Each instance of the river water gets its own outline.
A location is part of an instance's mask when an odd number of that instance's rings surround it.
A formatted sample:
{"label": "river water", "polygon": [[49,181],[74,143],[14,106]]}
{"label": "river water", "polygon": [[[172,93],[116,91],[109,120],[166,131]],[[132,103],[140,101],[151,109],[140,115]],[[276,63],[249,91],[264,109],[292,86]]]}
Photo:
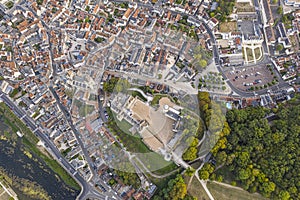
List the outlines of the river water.
{"label": "river water", "polygon": [[[31,182],[35,182],[43,188],[47,192],[51,199],[56,200],[71,200],[75,199],[79,192],[69,187],[39,158],[32,153],[32,158],[30,158],[24,154],[24,151],[22,147],[21,139],[17,138],[13,143],[5,140],[0,140],[0,167],[5,169],[6,172],[11,175],[20,179],[25,179]],[[20,200],[32,200],[33,198],[25,195],[16,188],[12,187],[17,194]],[[7,130],[7,126],[3,122],[0,116],[0,136],[4,130]],[[11,134],[17,134],[15,133],[10,133]]]}

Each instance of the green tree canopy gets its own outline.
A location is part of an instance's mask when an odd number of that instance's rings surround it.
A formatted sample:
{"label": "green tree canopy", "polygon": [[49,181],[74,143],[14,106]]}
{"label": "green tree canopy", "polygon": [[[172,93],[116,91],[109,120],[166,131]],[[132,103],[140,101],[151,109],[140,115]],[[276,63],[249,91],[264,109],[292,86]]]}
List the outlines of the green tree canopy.
{"label": "green tree canopy", "polygon": [[[212,173],[220,174],[226,177],[227,173],[232,174],[233,180],[237,182],[245,189],[251,192],[259,192],[265,196],[274,199],[300,199],[300,150],[300,122],[299,118],[300,108],[300,98],[297,94],[292,100],[284,104],[279,104],[278,108],[274,109],[269,109],[261,107],[250,107],[240,110],[234,109],[227,112],[226,117],[229,126],[225,132],[227,132],[219,141],[226,139],[225,148],[214,148],[215,152],[214,155],[218,165],[224,164],[224,170],[217,170]],[[277,116],[273,121],[269,122],[265,117],[272,112]],[[199,171],[199,175],[207,177],[209,170],[204,167],[203,172]],[[203,93],[199,100],[205,102],[206,97]],[[218,142],[215,146],[220,146],[223,142]]]}

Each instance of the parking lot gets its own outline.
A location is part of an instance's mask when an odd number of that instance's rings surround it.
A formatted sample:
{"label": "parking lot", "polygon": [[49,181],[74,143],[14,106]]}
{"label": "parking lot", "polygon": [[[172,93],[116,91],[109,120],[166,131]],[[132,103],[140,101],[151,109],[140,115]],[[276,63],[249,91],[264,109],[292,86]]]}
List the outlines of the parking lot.
{"label": "parking lot", "polygon": [[228,69],[224,72],[227,77],[235,87],[241,90],[247,91],[256,89],[260,89],[266,85],[271,84],[274,79],[274,74],[269,70],[267,66],[263,65],[251,67],[236,68],[232,67],[231,69]]}

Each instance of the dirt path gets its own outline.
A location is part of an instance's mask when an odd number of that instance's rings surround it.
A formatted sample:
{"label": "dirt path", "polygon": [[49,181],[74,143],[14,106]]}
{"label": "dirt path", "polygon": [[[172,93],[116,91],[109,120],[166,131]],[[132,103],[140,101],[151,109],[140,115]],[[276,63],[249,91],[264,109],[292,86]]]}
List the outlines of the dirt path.
{"label": "dirt path", "polygon": [[194,177],[194,174],[190,179],[187,185],[187,190],[189,190],[190,185]]}
{"label": "dirt path", "polygon": [[215,181],[211,181],[217,184],[222,185],[229,188],[240,190],[244,191],[242,188],[230,185],[230,184],[219,182]]}
{"label": "dirt path", "polygon": [[200,179],[198,173],[200,169],[204,166],[204,163],[202,163],[200,167],[196,170],[195,175],[198,180],[199,181],[206,192],[208,196],[210,199],[210,200],[214,200],[214,198],[208,189],[206,185],[206,181]]}

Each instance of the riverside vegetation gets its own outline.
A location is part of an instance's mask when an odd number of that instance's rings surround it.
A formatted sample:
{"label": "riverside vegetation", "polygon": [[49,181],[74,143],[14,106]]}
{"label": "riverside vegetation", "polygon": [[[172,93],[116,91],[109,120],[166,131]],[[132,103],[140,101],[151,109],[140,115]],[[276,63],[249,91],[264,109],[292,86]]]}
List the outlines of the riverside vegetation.
{"label": "riverside vegetation", "polygon": [[[24,195],[24,198],[33,199],[62,199],[75,198],[79,192],[80,188],[74,179],[45,151],[41,151],[37,146],[38,139],[22,121],[16,117],[8,107],[4,103],[0,103],[0,144],[1,148],[0,165],[1,169],[0,174],[18,194]],[[15,132],[19,131],[25,135],[20,139]]]}

